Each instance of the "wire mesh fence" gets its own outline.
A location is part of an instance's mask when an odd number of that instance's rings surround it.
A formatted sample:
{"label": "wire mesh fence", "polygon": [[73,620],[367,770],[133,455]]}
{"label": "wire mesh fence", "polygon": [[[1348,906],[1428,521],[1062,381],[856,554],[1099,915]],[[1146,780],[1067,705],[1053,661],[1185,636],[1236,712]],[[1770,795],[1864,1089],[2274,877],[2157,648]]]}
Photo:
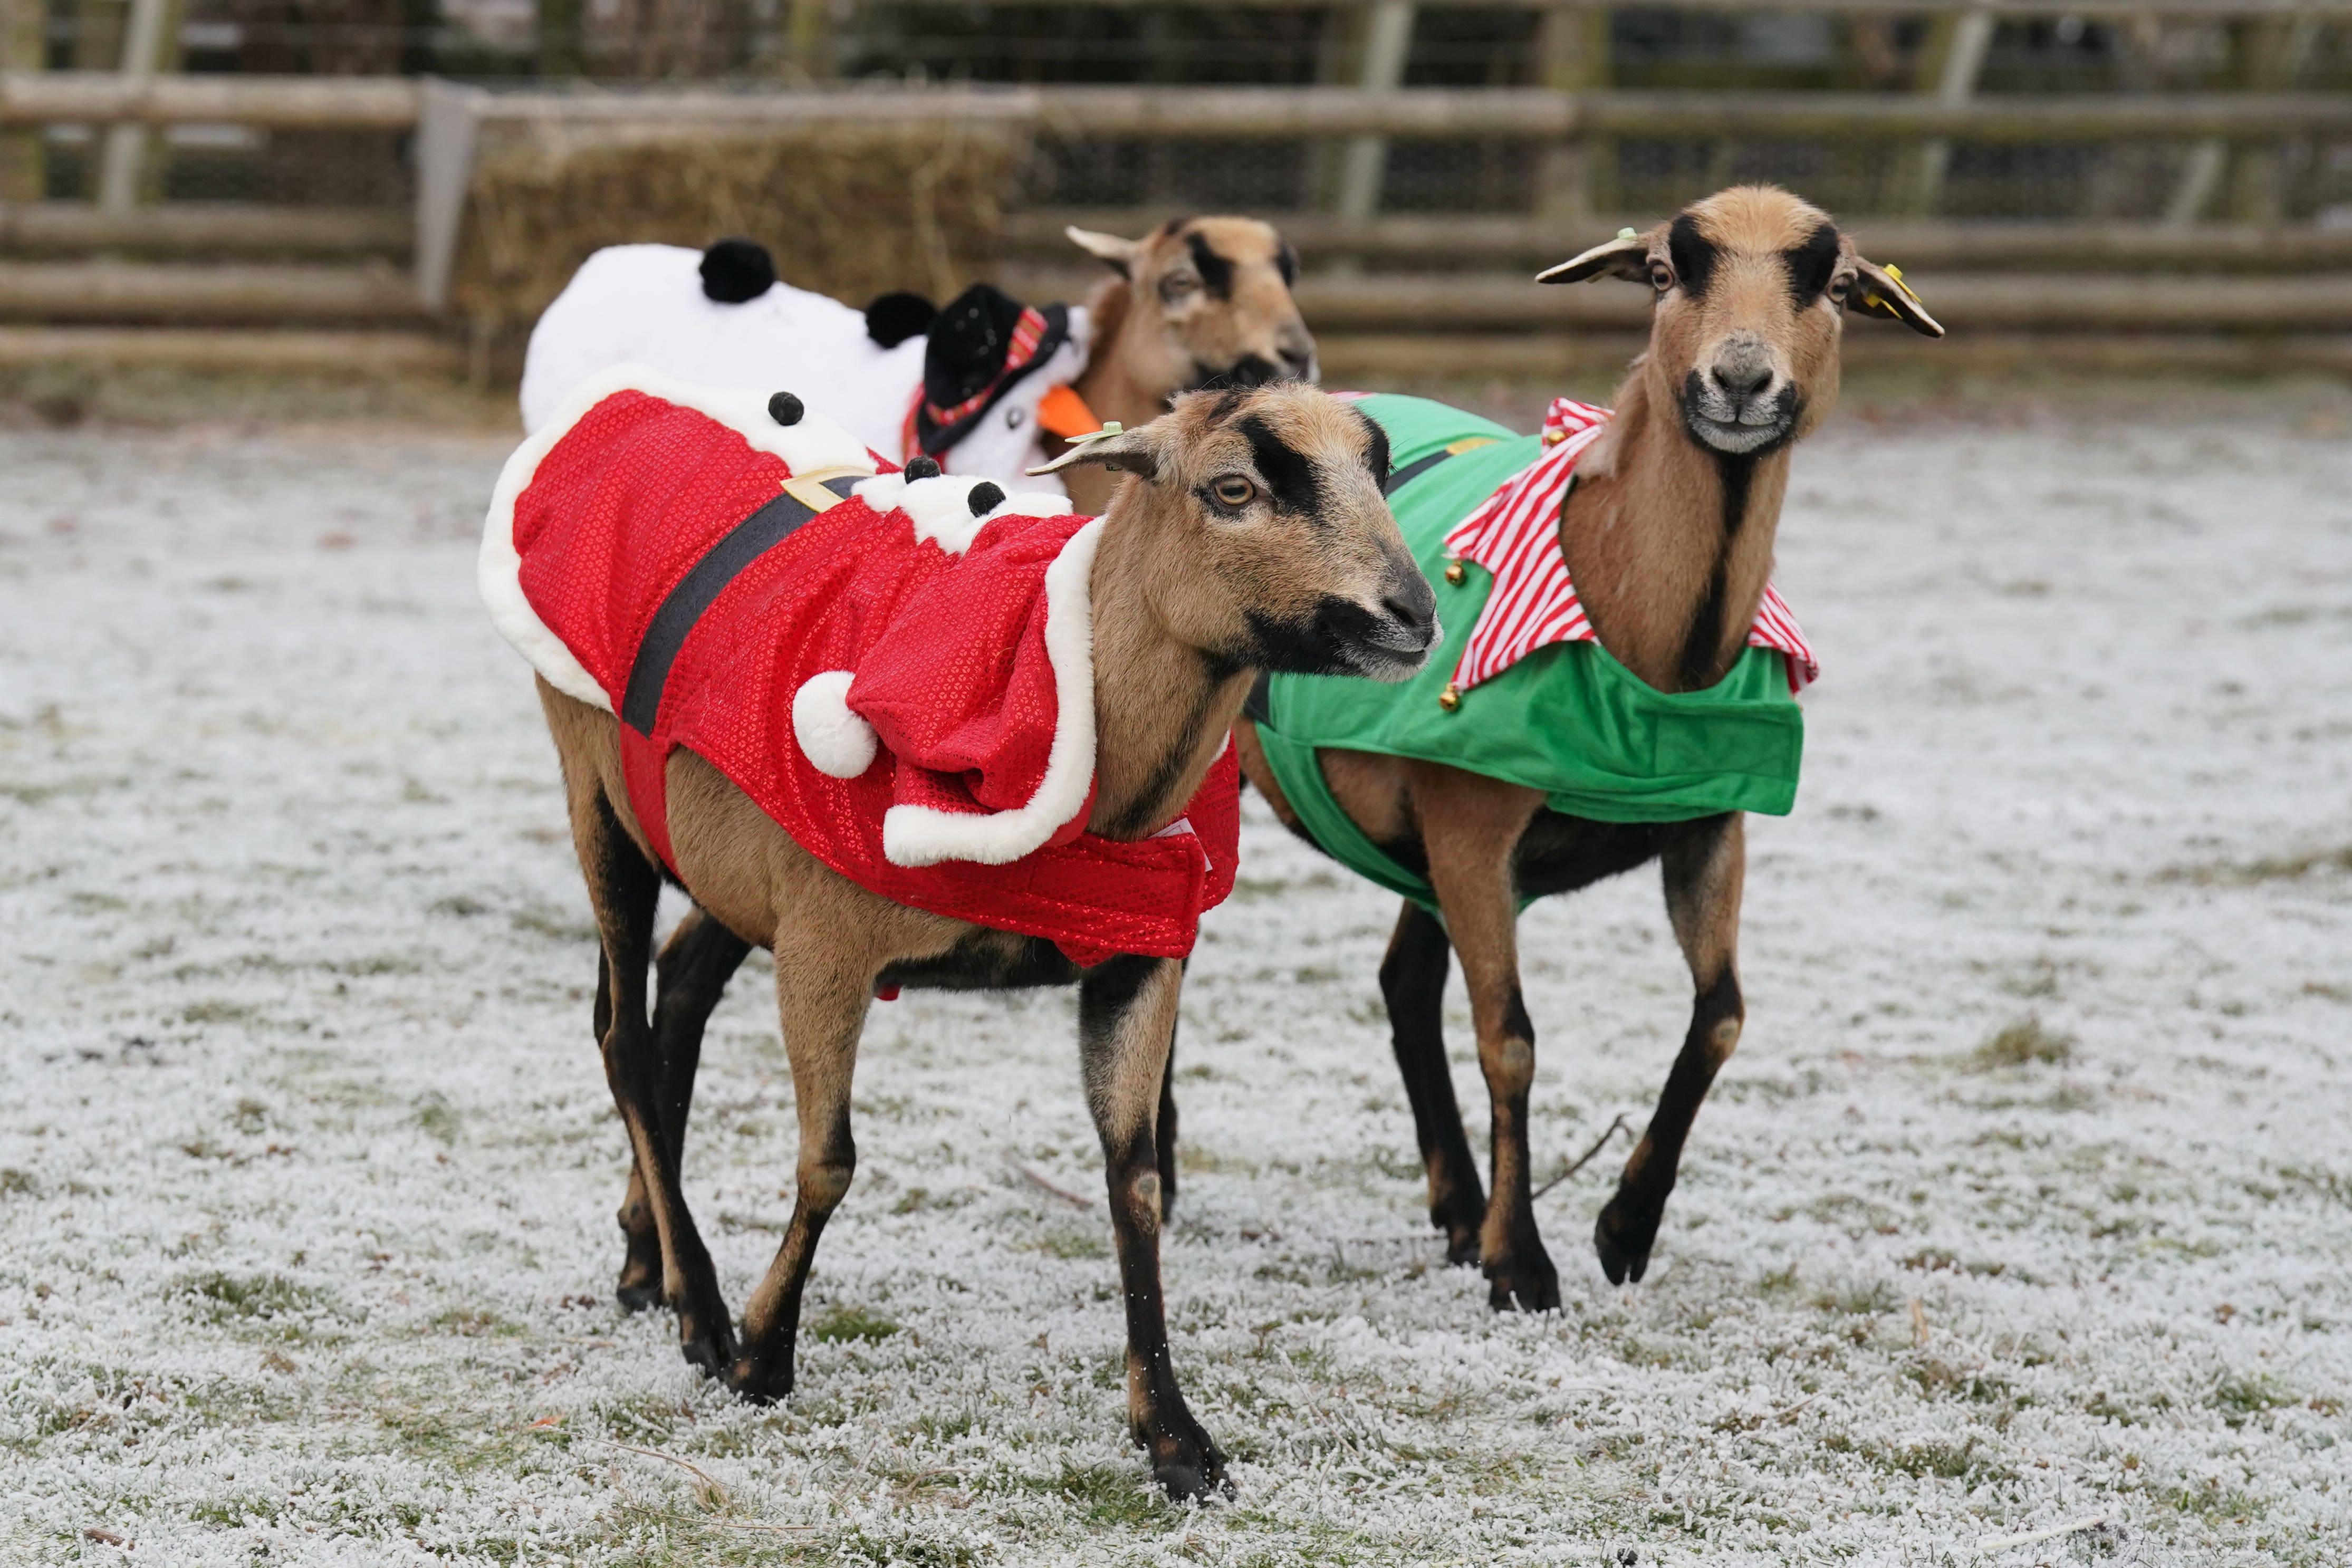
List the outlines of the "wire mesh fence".
{"label": "wire mesh fence", "polygon": [[[2144,222],[2232,214],[2219,176],[2201,202],[2189,202],[2204,142],[2186,141],[2061,145],[1946,144],[1933,191],[1923,189],[1922,148],[1872,139],[1672,141],[1624,139],[1585,149],[1585,185],[1597,210],[1616,214],[1665,213],[1732,183],[1780,183],[1843,215],[2022,221]],[[1335,160],[1328,146],[1305,141],[1221,141],[1041,139],[1016,173],[1011,204],[1018,207],[1062,206],[1311,211],[1328,204]],[[1380,183],[1379,211],[1389,213],[1526,214],[1545,205],[1550,148],[1526,141],[1390,141]],[[2263,178],[2267,207],[2277,221],[2352,227],[2352,142],[2308,140],[2244,154]]]}

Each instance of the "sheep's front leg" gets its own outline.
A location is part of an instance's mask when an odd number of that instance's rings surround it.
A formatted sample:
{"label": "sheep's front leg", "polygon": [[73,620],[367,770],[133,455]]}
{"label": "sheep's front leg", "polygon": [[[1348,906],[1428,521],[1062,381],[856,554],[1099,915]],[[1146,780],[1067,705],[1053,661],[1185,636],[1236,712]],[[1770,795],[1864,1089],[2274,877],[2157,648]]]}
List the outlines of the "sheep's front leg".
{"label": "sheep's front leg", "polygon": [[1229,1488],[1223,1455],[1190,1413],[1174,1376],[1166,1328],[1159,1256],[1161,1209],[1155,1117],[1170,1059],[1183,967],[1177,961],[1129,956],[1109,960],[1087,973],[1081,983],[1079,1018],[1082,1070],[1088,1103],[1102,1144],[1128,1328],[1128,1386],[1131,1436],[1149,1452],[1155,1478],[1174,1499],[1202,1498]]}
{"label": "sheep's front leg", "polygon": [[799,1135],[796,1197],[786,1234],[769,1270],[747,1304],[742,1325],[742,1352],[725,1379],[737,1395],[755,1404],[782,1399],[793,1387],[796,1339],[805,1284],[822,1231],[851,1185],[856,1163],[850,1117],[852,1082],[859,1037],[872,993],[874,967],[850,960],[824,932],[805,930],[795,939],[778,939],[775,949],[779,1009],[796,1104]]}
{"label": "sheep's front leg", "polygon": [[1553,1311],[1560,1305],[1557,1273],[1538,1234],[1532,1200],[1528,1106],[1535,1069],[1535,1035],[1521,996],[1517,966],[1515,862],[1517,843],[1544,799],[1539,792],[1452,768],[1423,764],[1412,775],[1415,811],[1447,932],[1462,964],[1491,1112],[1491,1185],[1479,1238],[1480,1263],[1490,1283],[1490,1305],[1496,1310]]}
{"label": "sheep's front leg", "polygon": [[1737,973],[1736,948],[1744,880],[1744,819],[1735,813],[1696,823],[1665,848],[1661,861],[1670,920],[1694,979],[1695,1001],[1690,1025],[1649,1124],[1624,1167],[1617,1191],[1597,1219],[1594,1242],[1603,1269],[1612,1284],[1642,1280],[1689,1131],[1717,1073],[1737,1046],[1744,1022],[1744,1007]]}
{"label": "sheep's front leg", "polygon": [[[672,1170],[682,1170],[683,1145],[705,1029],[728,981],[748,954],[750,946],[698,907],[691,908],[658,955],[653,1018],[654,1046],[657,1062],[656,1099],[661,1129]],[[646,1311],[659,1298],[663,1274],[658,1230],[646,1192],[643,1171],[633,1158],[629,1185],[617,1218],[626,1238],[626,1252],[615,1291],[620,1303],[630,1312]],[[599,1009],[604,1008],[605,977],[600,970]]]}

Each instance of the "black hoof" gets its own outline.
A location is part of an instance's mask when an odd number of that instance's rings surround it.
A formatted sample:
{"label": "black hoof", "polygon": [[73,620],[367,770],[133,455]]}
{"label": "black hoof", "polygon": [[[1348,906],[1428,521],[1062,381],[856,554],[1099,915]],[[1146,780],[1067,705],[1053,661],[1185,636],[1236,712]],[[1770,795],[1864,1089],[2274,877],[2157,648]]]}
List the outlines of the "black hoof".
{"label": "black hoof", "polygon": [[1483,1212],[1465,1215],[1449,1213],[1433,1209],[1431,1214],[1432,1226],[1444,1233],[1446,1239],[1446,1261],[1449,1266],[1471,1266],[1480,1262],[1480,1232],[1483,1223]]}
{"label": "black hoof", "polygon": [[793,1376],[791,1365],[775,1368],[762,1368],[753,1357],[740,1357],[732,1362],[720,1375],[720,1379],[729,1391],[746,1404],[763,1406],[783,1402],[793,1391]]}
{"label": "black hoof", "polygon": [[661,1295],[660,1280],[657,1272],[649,1280],[639,1277],[633,1271],[625,1269],[615,1290],[616,1301],[629,1313],[645,1312],[659,1303]]}
{"label": "black hoof", "polygon": [[1561,1302],[1556,1270],[1539,1242],[1507,1259],[1486,1265],[1484,1270],[1490,1282],[1489,1308],[1498,1312],[1513,1311],[1541,1312],[1559,1310]]}
{"label": "black hoof", "polygon": [[1188,1436],[1151,1445],[1153,1476],[1172,1501],[1206,1501],[1233,1496],[1234,1492],[1223,1456],[1205,1432],[1195,1427]]}
{"label": "black hoof", "polygon": [[617,1279],[615,1295],[623,1309],[632,1313],[646,1312],[660,1303],[664,1275],[658,1240],[647,1215],[643,1215],[643,1229],[633,1228],[624,1218],[625,1260]]}
{"label": "black hoof", "polygon": [[1631,1217],[1622,1200],[1614,1197],[1603,1208],[1595,1225],[1594,1243],[1600,1263],[1612,1284],[1639,1283],[1644,1275],[1659,1222],[1659,1217]]}
{"label": "black hoof", "polygon": [[732,1331],[722,1312],[709,1318],[683,1311],[679,1314],[680,1350],[685,1360],[709,1376],[724,1378],[730,1367],[737,1361]]}

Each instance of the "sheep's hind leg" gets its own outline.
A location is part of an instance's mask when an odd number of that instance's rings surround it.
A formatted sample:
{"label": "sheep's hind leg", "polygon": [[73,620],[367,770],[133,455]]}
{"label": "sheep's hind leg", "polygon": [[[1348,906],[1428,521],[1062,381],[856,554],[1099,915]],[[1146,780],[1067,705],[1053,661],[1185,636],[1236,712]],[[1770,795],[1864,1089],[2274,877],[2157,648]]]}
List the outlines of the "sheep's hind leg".
{"label": "sheep's hind leg", "polygon": [[1736,948],[1744,877],[1744,831],[1739,815],[1705,821],[1667,845],[1661,859],[1670,920],[1693,977],[1696,998],[1688,1031],[1662,1092],[1656,1111],[1624,1167],[1617,1191],[1597,1218],[1594,1245],[1612,1283],[1642,1281],[1690,1128],[1717,1073],[1736,1048],[1745,1019],[1737,971]]}
{"label": "sheep's hind leg", "polygon": [[660,882],[657,871],[625,834],[600,785],[591,779],[572,794],[571,815],[575,844],[602,944],[596,1017],[607,1080],[631,1142],[638,1185],[656,1225],[662,1260],[663,1295],[677,1313],[681,1349],[688,1361],[714,1372],[732,1356],[732,1330],[709,1256],[683,1199],[662,1120],[657,1051],[647,1020],[646,986]]}
{"label": "sheep's hind leg", "polygon": [[[658,1067],[657,1112],[672,1169],[682,1171],[683,1146],[705,1027],[729,980],[750,951],[750,946],[697,906],[689,910],[657,957],[653,1030]],[[633,1156],[629,1184],[618,1218],[626,1239],[626,1252],[615,1291],[620,1303],[630,1312],[646,1311],[660,1298],[663,1273],[658,1229],[646,1194],[643,1173]],[[600,971],[600,999],[605,980]]]}
{"label": "sheep's hind leg", "polygon": [[856,1165],[851,1125],[851,1092],[857,1045],[871,995],[875,970],[849,960],[822,931],[826,922],[814,912],[803,910],[798,930],[776,941],[776,984],[782,1036],[791,1070],[799,1130],[795,1200],[784,1239],[745,1309],[740,1354],[725,1375],[729,1387],[748,1402],[762,1404],[784,1399],[793,1387],[797,1332],[806,1281],[822,1232],[850,1186]]}
{"label": "sheep's hind leg", "polygon": [[1079,1026],[1082,1070],[1087,1097],[1104,1151],[1108,1190],[1127,1318],[1129,1409],[1131,1437],[1149,1452],[1154,1477],[1173,1499],[1199,1499],[1231,1490],[1223,1455],[1191,1414],[1176,1381],[1167,1333],[1160,1267],[1160,1198],[1154,1118],[1170,1059],[1183,968],[1174,960],[1128,956],[1108,960],[1087,973],[1080,983]]}
{"label": "sheep's hind leg", "polygon": [[1448,1264],[1467,1265],[1480,1261],[1480,1229],[1487,1208],[1483,1185],[1466,1139],[1444,1050],[1442,1016],[1444,987],[1451,962],[1451,946],[1443,925],[1419,904],[1407,900],[1380,970],[1380,981],[1391,1025],[1394,1051],[1413,1114],[1418,1145],[1427,1176],[1431,1222],[1446,1235]]}

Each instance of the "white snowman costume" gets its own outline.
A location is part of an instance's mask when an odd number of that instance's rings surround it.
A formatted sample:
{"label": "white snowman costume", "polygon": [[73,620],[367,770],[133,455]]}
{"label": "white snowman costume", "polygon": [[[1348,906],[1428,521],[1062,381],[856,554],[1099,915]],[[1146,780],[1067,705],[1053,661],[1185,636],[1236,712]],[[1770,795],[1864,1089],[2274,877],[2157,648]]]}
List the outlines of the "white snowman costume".
{"label": "white snowman costume", "polygon": [[[936,391],[943,357],[965,350],[964,340],[945,340],[943,323],[983,292],[988,296],[962,315],[976,320],[985,307],[1019,311],[1022,326],[1033,329],[1043,317],[981,285],[940,313],[929,333],[919,332],[886,348],[870,333],[867,315],[825,296],[777,281],[740,304],[711,298],[705,292],[704,253],[682,246],[646,244],[610,246],[591,255],[531,330],[520,393],[526,434],[538,434],[587,379],[626,362],[648,366],[690,383],[763,392],[790,391],[893,463],[920,454],[908,450],[915,402],[925,396],[928,354]],[[982,331],[982,361],[992,350],[997,362],[947,364],[977,389],[965,399],[979,405],[960,428],[923,444],[949,472],[992,480],[1007,491],[1066,493],[1057,479],[1023,471],[1045,462],[1037,406],[1057,387],[1066,385],[1085,368],[1091,328],[1084,307],[1048,307],[1056,325],[1037,364],[1020,363],[1017,347],[1007,376],[1005,334]]]}

